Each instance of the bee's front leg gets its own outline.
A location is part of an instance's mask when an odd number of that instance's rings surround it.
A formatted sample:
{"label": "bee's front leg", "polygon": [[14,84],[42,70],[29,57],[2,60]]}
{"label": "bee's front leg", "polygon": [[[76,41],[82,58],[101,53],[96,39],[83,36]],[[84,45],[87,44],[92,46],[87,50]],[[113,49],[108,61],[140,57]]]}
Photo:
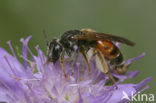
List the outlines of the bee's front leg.
{"label": "bee's front leg", "polygon": [[65,71],[64,58],[65,51],[63,51],[60,57],[60,62],[61,68],[65,77],[67,77],[67,75]]}

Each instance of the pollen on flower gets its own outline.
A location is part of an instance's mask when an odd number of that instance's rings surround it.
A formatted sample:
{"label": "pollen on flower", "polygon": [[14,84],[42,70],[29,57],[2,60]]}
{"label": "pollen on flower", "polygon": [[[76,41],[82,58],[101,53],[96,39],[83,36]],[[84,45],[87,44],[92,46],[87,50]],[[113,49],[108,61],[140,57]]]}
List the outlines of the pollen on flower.
{"label": "pollen on flower", "polygon": [[[106,74],[103,73],[98,69],[94,59],[91,59],[90,64],[92,73],[89,76],[88,71],[86,64],[83,60],[81,54],[78,58],[77,62],[72,66],[73,59],[65,58],[65,64],[66,72],[69,77],[68,81],[65,79],[59,62],[58,60],[55,64],[51,63],[46,64],[46,57],[40,48],[36,45],[36,50],[38,54],[37,56],[32,53],[28,46],[28,43],[31,37],[31,35],[25,39],[19,40],[23,43],[22,50],[22,55],[19,56],[23,58],[23,64],[17,59],[18,55],[14,51],[10,41],[9,40],[8,44],[12,52],[12,55],[2,48],[0,48],[0,102],[13,103],[108,103],[112,102],[113,103],[124,102],[125,100],[122,100],[123,95],[123,91],[129,95],[131,91],[135,94],[137,94],[143,90],[147,89],[147,83],[151,81],[151,77],[147,78],[139,83],[137,84],[121,84],[126,79],[134,78],[139,73],[137,70],[133,72],[129,71],[125,74],[121,75],[114,73],[112,73],[114,77],[118,79],[117,83],[118,89],[115,89],[115,85],[106,85],[106,81],[109,79]],[[137,60],[145,56],[144,53],[139,56],[125,61],[126,65],[128,65]],[[120,45],[118,42],[117,46],[120,47]],[[28,58],[28,54],[32,55]]]}

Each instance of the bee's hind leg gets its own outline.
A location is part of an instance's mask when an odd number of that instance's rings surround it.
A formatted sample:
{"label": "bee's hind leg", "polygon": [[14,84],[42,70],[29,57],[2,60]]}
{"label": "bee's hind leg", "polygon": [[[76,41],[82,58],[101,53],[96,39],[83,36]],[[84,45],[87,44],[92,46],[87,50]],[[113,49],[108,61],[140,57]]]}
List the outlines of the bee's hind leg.
{"label": "bee's hind leg", "polygon": [[107,75],[109,78],[113,83],[114,85],[115,83],[116,89],[118,88],[115,82],[115,80],[111,73],[109,71],[108,65],[103,55],[99,50],[98,52],[100,53],[97,53],[98,56],[101,62],[103,68],[102,72],[106,74],[107,74]]}
{"label": "bee's hind leg", "polygon": [[126,64],[123,63],[123,64],[116,66],[114,70],[115,73],[121,75],[125,74],[127,72],[127,68]]}

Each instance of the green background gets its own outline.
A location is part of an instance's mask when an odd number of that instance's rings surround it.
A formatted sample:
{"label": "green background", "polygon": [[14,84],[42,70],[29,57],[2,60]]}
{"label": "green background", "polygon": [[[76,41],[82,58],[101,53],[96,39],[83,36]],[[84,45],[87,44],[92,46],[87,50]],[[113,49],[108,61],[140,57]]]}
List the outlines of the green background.
{"label": "green background", "polygon": [[123,46],[121,51],[124,55],[126,59],[137,56],[143,52],[146,52],[146,56],[142,59],[134,63],[130,68],[130,70],[139,70],[140,74],[135,78],[125,81],[128,82],[137,83],[147,77],[151,76],[153,77],[153,81],[149,83],[150,88],[143,93],[154,94],[156,90],[155,84],[156,85],[155,79],[156,71],[155,65],[156,55],[155,56],[156,50],[155,45],[156,37],[156,0],[0,0],[0,46],[4,47],[5,49],[9,50],[8,46],[5,41],[11,40],[15,48],[16,46],[20,47],[21,45],[19,41],[20,37],[26,37],[31,34],[33,37],[29,43],[30,48],[35,52],[34,46],[39,44],[41,49],[45,52],[46,50],[45,41],[42,34],[42,30],[45,29],[47,33],[49,40],[55,37],[59,37],[64,31],[72,29],[91,28],[97,31],[119,35],[127,38],[136,42],[137,45],[135,47]]}

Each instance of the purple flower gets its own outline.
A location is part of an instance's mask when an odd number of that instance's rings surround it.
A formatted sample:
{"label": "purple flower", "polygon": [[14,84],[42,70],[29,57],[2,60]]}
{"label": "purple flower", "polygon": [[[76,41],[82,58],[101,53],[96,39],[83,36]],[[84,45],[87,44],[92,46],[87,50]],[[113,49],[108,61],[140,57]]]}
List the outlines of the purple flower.
{"label": "purple flower", "polygon": [[[30,35],[27,39],[20,39],[23,45],[22,50],[22,55],[18,56],[23,58],[23,65],[17,58],[17,54],[16,56],[9,40],[8,44],[12,52],[12,55],[2,48],[0,48],[0,102],[13,103],[125,103],[130,101],[131,97],[131,92],[137,94],[142,91],[148,88],[147,83],[151,81],[151,77],[146,79],[137,84],[120,84],[126,79],[133,78],[140,72],[136,71],[132,72],[128,72],[124,75],[120,75],[113,73],[113,77],[114,76],[119,79],[118,84],[118,89],[115,88],[115,85],[110,86],[106,86],[105,84],[108,77],[96,68],[96,63],[92,60],[90,64],[93,72],[89,76],[87,68],[83,60],[81,60],[81,55],[78,59],[77,63],[72,67],[72,60],[68,60],[68,58],[65,58],[66,63],[65,64],[66,72],[70,78],[65,78],[62,72],[59,61],[54,64],[52,63],[46,64],[46,58],[43,52],[42,52],[37,45],[36,48],[38,55],[36,56],[33,54],[27,45],[31,37]],[[134,61],[143,57],[145,55],[144,53],[139,56],[125,61],[126,65],[130,64]],[[126,94],[128,98],[124,98],[125,94]]]}

